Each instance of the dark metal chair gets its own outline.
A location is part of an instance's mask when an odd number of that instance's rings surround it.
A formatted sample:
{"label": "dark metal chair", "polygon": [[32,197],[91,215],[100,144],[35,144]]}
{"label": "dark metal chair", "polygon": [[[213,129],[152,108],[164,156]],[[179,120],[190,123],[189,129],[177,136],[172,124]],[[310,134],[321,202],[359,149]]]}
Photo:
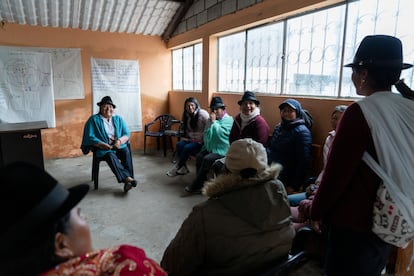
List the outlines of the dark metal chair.
{"label": "dark metal chair", "polygon": [[[98,189],[99,181],[99,165],[101,161],[105,161],[104,158],[97,157],[95,148],[91,151],[93,152],[92,163],[92,180],[94,183],[94,189],[96,190]],[[132,154],[130,144],[129,140],[126,144],[129,150],[129,152],[131,156],[131,161],[132,159]],[[134,178],[134,174],[133,169],[132,167],[132,176],[130,177]]]}
{"label": "dark metal chair", "polygon": [[151,122],[145,124],[144,139],[144,154],[146,154],[146,143],[147,137],[152,137],[156,138],[157,146],[157,150],[160,150],[161,141],[162,143],[164,156],[168,155],[167,154],[167,138],[175,137],[180,138],[180,129],[175,130],[171,127],[176,124],[181,125],[181,120],[176,120],[174,116],[170,114],[163,114],[158,116]]}

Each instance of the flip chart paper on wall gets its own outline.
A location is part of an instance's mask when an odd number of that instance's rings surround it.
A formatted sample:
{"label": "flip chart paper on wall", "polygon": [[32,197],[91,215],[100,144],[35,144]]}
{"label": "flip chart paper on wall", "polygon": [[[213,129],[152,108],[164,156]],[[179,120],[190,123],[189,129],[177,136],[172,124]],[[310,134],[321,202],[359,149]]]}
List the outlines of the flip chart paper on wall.
{"label": "flip chart paper on wall", "polygon": [[14,51],[30,51],[50,54],[53,72],[52,76],[53,84],[53,92],[55,100],[75,99],[84,99],[84,90],[82,72],[82,67],[80,49],[78,48],[55,48],[33,47],[0,46],[3,50]]}
{"label": "flip chart paper on wall", "polygon": [[131,131],[142,131],[141,99],[140,94],[139,69],[139,61],[133,60],[99,59],[91,58],[91,71],[93,102],[92,112],[96,114],[99,110],[97,103],[105,96],[110,96],[116,106],[115,113],[123,117]]}
{"label": "flip chart paper on wall", "polygon": [[10,48],[4,47],[0,47],[0,72],[4,72],[0,76],[0,122],[13,123],[40,121],[46,120],[48,127],[55,127],[55,113],[52,74],[52,68],[50,54],[27,51],[15,51]]}

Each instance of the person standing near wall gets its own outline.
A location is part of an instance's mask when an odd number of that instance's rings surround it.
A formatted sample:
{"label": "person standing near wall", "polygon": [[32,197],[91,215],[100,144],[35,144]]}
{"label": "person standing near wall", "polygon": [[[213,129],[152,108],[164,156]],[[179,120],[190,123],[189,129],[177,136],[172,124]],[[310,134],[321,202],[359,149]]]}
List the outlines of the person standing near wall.
{"label": "person standing near wall", "polygon": [[209,118],[209,115],[207,111],[203,109],[201,109],[199,103],[196,98],[190,97],[185,100],[184,109],[182,117],[183,129],[183,134],[180,140],[176,145],[176,153],[178,157],[178,163],[172,169],[167,172],[167,175],[171,177],[178,175],[183,175],[189,173],[186,163],[190,155],[196,155],[201,149],[203,145],[203,136],[205,127]]}
{"label": "person standing near wall", "polygon": [[[403,63],[402,44],[398,38],[386,35],[369,35],[362,40],[357,50],[352,63],[344,66],[352,68],[352,81],[358,95],[366,97],[349,106],[343,115],[332,144],[322,179],[311,206],[311,220],[320,221],[328,228],[328,239],[325,266],[325,275],[366,275],[379,276],[386,264],[391,245],[382,240],[372,231],[373,221],[373,210],[377,192],[381,181],[386,186],[396,204],[401,211],[411,214],[414,209],[414,172],[412,168],[414,157],[414,149],[411,144],[414,133],[414,101],[391,91],[393,84],[404,95],[399,84],[402,70],[412,67],[411,64]],[[361,159],[365,152],[371,155],[396,184],[389,186]],[[404,216],[409,226],[414,227],[412,216]]]}
{"label": "person standing near wall", "polygon": [[97,104],[99,107],[99,112],[91,116],[85,123],[81,148],[83,153],[86,154],[90,151],[96,151],[97,157],[102,158],[102,156],[116,177],[119,184],[120,183],[124,183],[124,192],[127,193],[132,187],[136,187],[137,182],[133,177],[133,165],[131,155],[127,146],[130,136],[130,132],[124,120],[121,116],[113,114],[116,107],[110,96],[105,96]]}

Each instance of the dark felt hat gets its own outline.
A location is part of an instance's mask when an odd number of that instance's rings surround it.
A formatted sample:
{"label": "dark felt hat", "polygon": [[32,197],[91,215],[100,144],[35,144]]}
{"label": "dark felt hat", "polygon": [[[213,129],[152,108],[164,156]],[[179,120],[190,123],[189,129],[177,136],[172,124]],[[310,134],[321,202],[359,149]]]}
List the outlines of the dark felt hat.
{"label": "dark felt hat", "polygon": [[384,68],[407,69],[413,66],[411,64],[403,63],[403,56],[402,45],[401,41],[397,38],[392,36],[384,35],[371,35],[365,37],[361,42],[358,48],[352,63],[345,65],[345,67],[374,68]]}
{"label": "dark felt hat", "polygon": [[101,101],[96,104],[99,106],[100,106],[104,104],[109,104],[113,106],[113,108],[116,108],[116,106],[112,101],[111,97],[109,96],[104,96],[101,100]]}
{"label": "dark felt hat", "polygon": [[0,182],[2,187],[2,191],[0,195],[0,210],[3,223],[0,232],[1,256],[9,253],[17,247],[20,250],[25,250],[26,245],[25,241],[32,241],[39,238],[35,233],[43,232],[42,230],[65,215],[79,203],[87,193],[90,185],[82,184],[67,189],[43,169],[33,164],[21,161],[18,161],[7,165],[0,169]]}
{"label": "dark felt hat", "polygon": [[241,100],[238,101],[239,106],[240,105],[245,101],[251,101],[255,102],[256,105],[259,105],[260,103],[257,99],[254,93],[250,91],[245,91],[243,95]]}
{"label": "dark felt hat", "polygon": [[221,98],[222,97],[213,97],[210,104],[210,109],[224,108],[225,106]]}

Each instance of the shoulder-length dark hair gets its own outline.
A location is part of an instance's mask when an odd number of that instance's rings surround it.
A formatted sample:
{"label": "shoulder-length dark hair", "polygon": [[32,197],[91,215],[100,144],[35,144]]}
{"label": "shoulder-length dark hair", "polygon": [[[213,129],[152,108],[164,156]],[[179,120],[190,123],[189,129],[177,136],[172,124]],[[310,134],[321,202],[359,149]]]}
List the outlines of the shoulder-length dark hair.
{"label": "shoulder-length dark hair", "polygon": [[[193,97],[190,97],[185,100],[184,105],[182,119],[183,123],[184,133],[187,134],[187,124],[189,119],[190,121],[190,125],[192,129],[196,129],[198,120],[200,107],[198,100],[197,99]],[[189,103],[189,102],[193,103],[196,105],[196,109],[193,116],[190,116],[187,111],[186,108],[187,103]]]}

